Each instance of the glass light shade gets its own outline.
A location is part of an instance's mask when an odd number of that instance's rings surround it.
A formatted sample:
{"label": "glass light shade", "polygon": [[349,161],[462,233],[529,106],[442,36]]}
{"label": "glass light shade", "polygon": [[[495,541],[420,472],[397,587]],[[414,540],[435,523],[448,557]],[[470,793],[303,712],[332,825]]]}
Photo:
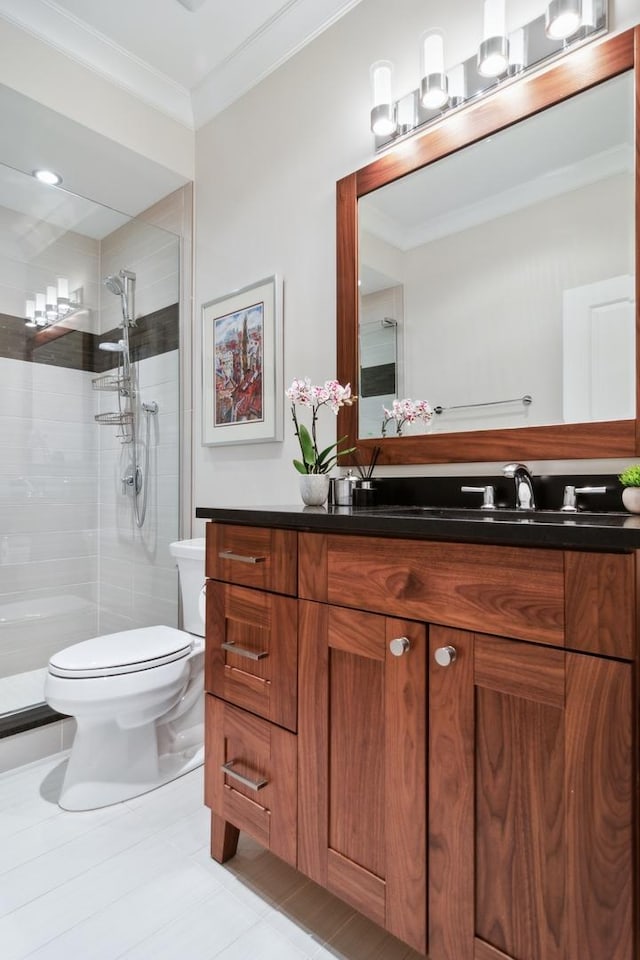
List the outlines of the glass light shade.
{"label": "glass light shade", "polygon": [[422,47],[422,75],[424,76],[430,73],[444,73],[444,39],[442,34],[438,31],[430,31],[423,36]]}
{"label": "glass light shade", "polygon": [[35,308],[36,314],[44,315],[46,308],[45,295],[41,293],[37,293],[35,297]]}
{"label": "glass light shade", "polygon": [[63,277],[57,277],[57,297],[60,299],[69,300],[69,283],[67,279]]}
{"label": "glass light shade", "polygon": [[381,136],[387,136],[392,134],[396,128],[393,103],[392,84],[393,66],[390,61],[378,61],[371,66],[370,71],[372,99],[371,120],[371,128],[374,133]]}
{"label": "glass light shade", "polygon": [[493,37],[505,37],[506,31],[505,0],[485,0],[484,5],[483,36],[483,41]]}
{"label": "glass light shade", "polygon": [[442,33],[438,31],[430,31],[422,38],[422,58],[421,102],[426,109],[439,109],[448,103],[447,79],[444,71],[444,39]]}
{"label": "glass light shade", "polygon": [[483,40],[478,51],[477,60],[477,72],[482,76],[491,78],[500,76],[506,72],[509,66],[509,44],[506,33],[505,0],[484,0]]}
{"label": "glass light shade", "polygon": [[31,299],[27,299],[25,306],[25,318],[28,320],[33,321],[35,317],[35,311],[36,307],[35,300]]}
{"label": "glass light shade", "polygon": [[563,40],[573,35],[580,28],[582,21],[582,12],[580,0],[551,0],[547,7],[545,15],[545,33],[550,39]]}
{"label": "glass light shade", "polygon": [[55,309],[57,304],[57,289],[52,285],[48,285],[46,288],[46,302],[47,308],[51,308]]}

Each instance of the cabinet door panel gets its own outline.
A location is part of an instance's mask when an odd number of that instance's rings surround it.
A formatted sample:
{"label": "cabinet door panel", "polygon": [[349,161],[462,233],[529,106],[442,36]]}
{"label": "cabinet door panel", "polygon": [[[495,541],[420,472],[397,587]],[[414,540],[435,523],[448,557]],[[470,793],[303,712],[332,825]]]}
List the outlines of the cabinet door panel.
{"label": "cabinet door panel", "polygon": [[[426,795],[425,630],[423,625],[303,601],[300,613],[300,684],[307,693],[299,709],[299,868],[417,949],[426,952],[426,876],[425,799]],[[388,647],[392,638],[407,637],[410,647],[402,656],[393,656]]]}
{"label": "cabinet door panel", "polygon": [[[437,627],[430,629],[430,867],[429,936],[432,960],[627,960],[632,960],[632,804],[631,667],[625,663],[549,649],[539,649],[525,643]],[[432,660],[437,647],[453,646],[458,655],[448,668],[440,667]]]}

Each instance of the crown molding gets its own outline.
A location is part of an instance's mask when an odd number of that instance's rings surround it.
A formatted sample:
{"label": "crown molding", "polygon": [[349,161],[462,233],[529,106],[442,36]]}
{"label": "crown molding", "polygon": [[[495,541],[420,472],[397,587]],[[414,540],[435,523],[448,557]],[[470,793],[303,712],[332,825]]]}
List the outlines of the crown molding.
{"label": "crown molding", "polygon": [[189,128],[193,128],[193,113],[190,92],[170,78],[143,61],[49,0],[31,0],[30,4],[21,0],[0,0],[0,17],[31,34],[51,47],[122,88],[143,102]]}
{"label": "crown molding", "polygon": [[240,44],[191,91],[112,41],[107,37],[51,0],[0,0],[0,16],[60,52],[125,90],[143,102],[191,129],[199,128],[259,83],[358,4],[362,0],[326,0],[320,5],[317,0],[284,0],[278,10]]}

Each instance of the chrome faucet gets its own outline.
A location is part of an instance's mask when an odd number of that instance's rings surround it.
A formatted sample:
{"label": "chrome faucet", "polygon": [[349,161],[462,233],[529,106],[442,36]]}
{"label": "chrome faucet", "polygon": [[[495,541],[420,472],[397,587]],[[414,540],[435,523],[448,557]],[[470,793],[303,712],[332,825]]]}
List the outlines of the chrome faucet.
{"label": "chrome faucet", "polygon": [[518,463],[508,463],[503,468],[503,473],[505,477],[514,479],[515,483],[515,503],[517,509],[536,510],[535,499],[531,475],[528,469],[525,465]]}

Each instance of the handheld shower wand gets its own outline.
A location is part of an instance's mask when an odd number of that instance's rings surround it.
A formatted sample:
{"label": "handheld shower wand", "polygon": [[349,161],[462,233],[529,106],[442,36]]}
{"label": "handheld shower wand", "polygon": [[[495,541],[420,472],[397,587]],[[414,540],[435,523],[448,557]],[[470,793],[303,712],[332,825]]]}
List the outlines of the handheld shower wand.
{"label": "handheld shower wand", "polygon": [[131,271],[125,269],[121,269],[118,274],[110,275],[104,278],[103,282],[109,291],[115,295],[120,297],[124,326],[135,326],[135,289],[136,275]]}

